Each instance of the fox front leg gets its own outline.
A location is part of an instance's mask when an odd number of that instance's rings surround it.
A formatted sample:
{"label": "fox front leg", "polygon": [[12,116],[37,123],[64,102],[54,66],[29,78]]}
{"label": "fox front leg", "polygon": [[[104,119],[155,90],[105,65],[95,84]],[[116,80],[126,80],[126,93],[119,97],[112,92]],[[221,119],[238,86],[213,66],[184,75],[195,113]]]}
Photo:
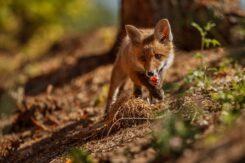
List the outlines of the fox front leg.
{"label": "fox front leg", "polygon": [[137,98],[141,98],[142,96],[142,90],[141,86],[139,86],[135,84],[134,87],[134,96]]}
{"label": "fox front leg", "polygon": [[124,83],[125,83],[126,79],[126,75],[121,69],[121,67],[120,67],[116,64],[113,69],[110,83],[109,91],[107,99],[107,102],[105,110],[105,114],[108,114],[111,104],[116,101],[118,96],[120,93],[120,91],[122,91]]}

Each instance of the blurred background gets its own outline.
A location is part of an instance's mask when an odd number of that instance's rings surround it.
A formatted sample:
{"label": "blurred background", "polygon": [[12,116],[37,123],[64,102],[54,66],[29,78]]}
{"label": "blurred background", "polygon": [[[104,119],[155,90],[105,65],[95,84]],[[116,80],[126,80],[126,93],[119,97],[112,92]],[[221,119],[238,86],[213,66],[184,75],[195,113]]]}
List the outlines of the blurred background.
{"label": "blurred background", "polygon": [[[81,47],[82,51],[86,51],[85,47],[89,50],[91,46],[96,49],[101,49],[102,45],[113,41],[119,21],[118,17],[119,13],[119,0],[104,0],[103,2],[99,0],[23,0],[19,1],[11,0],[5,0],[0,2],[0,113],[12,112],[13,108],[16,106],[10,93],[12,90],[16,90],[18,86],[23,84],[30,78],[45,72],[47,67],[55,67],[58,63],[42,64],[38,64],[42,61],[55,55],[58,50],[61,57],[62,54],[69,55],[72,49],[77,49],[76,46]],[[102,42],[92,45],[89,43],[84,45],[85,39],[92,37],[98,37],[93,40],[100,39]],[[62,50],[67,51],[62,53]]]}
{"label": "blurred background", "polygon": [[[148,0],[143,3],[139,0],[130,1],[128,0],[68,0],[23,0],[19,1],[9,0],[0,1],[0,113],[12,112],[10,108],[15,108],[15,103],[13,98],[21,94],[25,94],[29,85],[25,85],[29,80],[43,74],[46,74],[61,67],[59,65],[68,65],[73,63],[79,58],[93,54],[103,54],[109,51],[111,58],[114,58],[121,39],[125,33],[123,28],[125,24],[132,24],[141,28],[153,27],[157,20],[163,18],[167,18],[170,20],[175,38],[175,44],[178,50],[194,50],[200,48],[200,34],[191,25],[192,21],[203,25],[212,20],[216,24],[216,28],[211,32],[210,37],[215,37],[224,46],[242,46],[244,43],[244,37],[245,33],[244,26],[244,16],[245,0],[185,0],[177,1],[169,0],[165,1],[161,0]],[[39,86],[32,85],[31,89]],[[44,85],[45,89],[48,84]]]}
{"label": "blurred background", "polygon": [[[120,155],[129,160],[140,157],[156,157],[156,162],[174,162],[178,158],[185,162],[189,160],[198,160],[192,162],[210,162],[211,158],[216,158],[218,162],[244,162],[245,140],[244,124],[245,86],[244,70],[245,64],[245,0],[0,0],[0,162],[51,162],[62,154],[66,157],[67,151],[76,146],[81,145],[89,152],[80,151],[81,158],[87,157],[91,150],[103,162],[110,162],[115,156],[121,159]],[[176,58],[173,65],[168,71],[162,88],[165,92],[165,99],[157,106],[152,105],[148,107],[149,103],[132,97],[136,102],[131,104],[131,97],[116,101],[115,109],[108,116],[109,120],[104,119],[104,109],[109,88],[110,77],[117,51],[125,34],[124,25],[130,24],[140,28],[154,28],[155,24],[162,18],[167,18],[170,22],[174,40]],[[162,125],[147,123],[141,127],[136,120],[138,115],[141,122],[160,118]],[[132,124],[132,130],[115,127],[116,122],[125,123],[128,128],[132,123],[127,123],[130,119],[136,122]],[[132,92],[130,82],[126,83],[125,92]],[[160,133],[149,134],[149,130],[156,130]],[[72,161],[66,160],[59,158],[67,163]],[[137,112],[145,111],[146,115]],[[146,105],[147,110],[141,108]],[[237,118],[239,123],[235,125]],[[138,142],[138,138],[144,139]]]}

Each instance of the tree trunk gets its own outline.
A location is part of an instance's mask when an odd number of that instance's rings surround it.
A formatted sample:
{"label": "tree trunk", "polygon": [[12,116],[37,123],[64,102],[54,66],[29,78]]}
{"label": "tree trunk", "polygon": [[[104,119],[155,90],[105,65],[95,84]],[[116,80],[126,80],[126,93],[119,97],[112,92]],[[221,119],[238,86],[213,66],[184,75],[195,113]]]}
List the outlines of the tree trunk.
{"label": "tree trunk", "polygon": [[239,17],[244,18],[245,14],[240,7],[240,0],[143,0],[121,0],[121,20],[120,29],[118,35],[117,40],[114,45],[111,52],[114,57],[117,50],[120,44],[121,40],[125,35],[125,31],[124,27],[126,24],[130,24],[140,28],[149,28],[154,27],[155,23],[160,19],[165,18],[169,19],[171,24],[174,37],[174,41],[177,48],[180,49],[187,50],[200,49],[201,41],[200,35],[197,30],[192,27],[191,24],[193,21],[199,23],[197,24],[203,25],[212,20],[217,26],[210,32],[210,36],[220,41],[222,45],[230,45],[234,43],[234,38],[231,32],[236,25],[239,24]]}

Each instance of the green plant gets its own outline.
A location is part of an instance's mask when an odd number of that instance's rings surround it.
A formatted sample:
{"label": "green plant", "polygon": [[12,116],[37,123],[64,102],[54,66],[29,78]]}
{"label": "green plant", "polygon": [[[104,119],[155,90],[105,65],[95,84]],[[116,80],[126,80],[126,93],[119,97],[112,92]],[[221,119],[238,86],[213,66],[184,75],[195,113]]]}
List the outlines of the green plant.
{"label": "green plant", "polygon": [[181,153],[181,152],[188,144],[188,140],[194,137],[194,136],[196,132],[197,131],[195,127],[191,126],[188,122],[183,120],[182,118],[177,115],[172,113],[171,111],[167,111],[164,115],[163,119],[162,124],[161,130],[158,131],[153,133],[153,148],[157,151],[157,155],[156,159],[160,159],[163,157],[168,156],[171,154],[177,155]]}
{"label": "green plant", "polygon": [[217,73],[224,73],[229,72],[229,71],[232,67],[232,62],[235,62],[230,58],[226,58],[222,59],[222,60],[219,64]]}
{"label": "green plant", "polygon": [[213,39],[207,38],[207,35],[210,30],[216,26],[215,23],[214,23],[210,21],[211,22],[209,22],[203,27],[202,27],[198,24],[194,22],[193,21],[191,25],[194,27],[194,28],[198,30],[201,36],[201,50],[204,50],[205,47],[208,48],[210,47],[210,44],[214,47],[220,46],[221,45],[219,41],[215,39]]}
{"label": "green plant", "polygon": [[191,84],[193,86],[197,86],[201,88],[204,88],[209,89],[211,86],[212,80],[208,75],[209,72],[216,71],[216,69],[212,68],[206,68],[206,65],[204,68],[200,68],[193,71],[188,74],[184,79],[184,84]]}
{"label": "green plant", "polygon": [[215,92],[212,92],[211,95],[212,99],[219,102],[221,105],[222,109],[222,113],[220,117],[221,122],[222,122],[229,125],[234,121],[241,111],[241,109],[245,108],[245,79],[244,76],[241,80],[237,81],[233,80],[229,88],[219,90]]}
{"label": "green plant", "polygon": [[74,163],[91,163],[95,162],[93,157],[90,155],[89,154],[86,150],[77,148],[73,148],[75,149],[71,149],[68,154],[68,157],[71,158],[71,162]]}
{"label": "green plant", "polygon": [[[197,29],[200,34],[201,38],[201,50],[202,52],[205,48],[209,48],[210,46],[210,44],[214,47],[220,46],[221,45],[219,41],[215,39],[208,38],[207,35],[210,30],[216,26],[216,24],[210,21],[211,22],[209,22],[203,27],[202,27],[198,24],[196,22],[192,22],[191,26],[192,25],[195,29]],[[206,66],[204,62],[204,57],[202,53],[197,53],[193,56],[200,59],[201,64],[201,68],[205,70],[206,68]]]}

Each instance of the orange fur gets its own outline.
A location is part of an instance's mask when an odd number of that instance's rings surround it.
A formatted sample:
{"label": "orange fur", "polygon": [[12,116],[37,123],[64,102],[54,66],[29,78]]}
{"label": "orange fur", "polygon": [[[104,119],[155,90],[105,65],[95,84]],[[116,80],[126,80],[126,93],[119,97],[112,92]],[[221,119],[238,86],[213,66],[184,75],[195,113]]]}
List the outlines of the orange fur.
{"label": "orange fur", "polygon": [[[127,35],[124,39],[118,52],[116,61],[115,62],[111,77],[110,86],[107,103],[106,110],[108,113],[110,105],[116,100],[118,95],[122,89],[125,82],[127,78],[131,79],[135,85],[136,88],[140,89],[140,87],[145,86],[149,90],[151,95],[160,98],[159,92],[163,79],[163,75],[167,68],[169,68],[172,63],[174,55],[171,29],[168,20],[163,19],[159,21],[154,29],[139,29],[135,27],[130,25],[126,25],[126,29]],[[148,80],[149,74],[154,75],[158,75],[160,79],[160,85],[157,87],[152,85]]]}

